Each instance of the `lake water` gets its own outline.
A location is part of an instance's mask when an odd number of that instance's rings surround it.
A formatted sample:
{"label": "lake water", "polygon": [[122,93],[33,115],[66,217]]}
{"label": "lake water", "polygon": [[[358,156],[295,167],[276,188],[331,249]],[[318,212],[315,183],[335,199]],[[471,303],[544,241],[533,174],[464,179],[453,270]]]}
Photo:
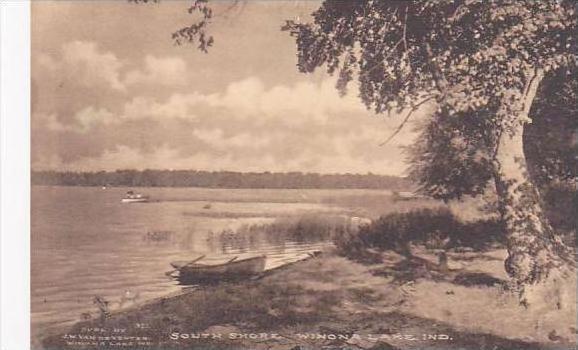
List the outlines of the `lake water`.
{"label": "lake water", "polygon": [[[234,230],[244,225],[266,223],[281,217],[305,215],[331,215],[335,216],[364,215],[358,204],[363,203],[369,196],[382,197],[389,194],[383,191],[353,190],[305,190],[161,188],[131,189],[151,196],[152,203],[124,204],[119,202],[128,188],[60,187],[32,187],[31,210],[31,288],[32,332],[37,335],[42,334],[50,329],[79,321],[83,313],[94,313],[97,309],[93,302],[95,295],[109,300],[112,309],[181,291],[185,287],[164,273],[171,270],[169,263],[176,260],[189,260],[201,255],[207,255],[206,260],[223,261],[235,256],[267,254],[267,268],[280,263],[299,252],[306,252],[325,246],[327,242],[302,242],[257,238],[248,240],[222,239],[224,230]],[[128,303],[120,303],[123,295],[130,296]]]}

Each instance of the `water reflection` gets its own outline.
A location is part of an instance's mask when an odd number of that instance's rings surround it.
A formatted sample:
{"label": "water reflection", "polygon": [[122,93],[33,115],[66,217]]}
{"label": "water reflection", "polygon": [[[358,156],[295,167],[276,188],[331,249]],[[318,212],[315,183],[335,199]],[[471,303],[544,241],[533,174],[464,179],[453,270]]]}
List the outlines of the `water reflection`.
{"label": "water reflection", "polygon": [[[237,191],[225,190],[209,192],[197,189],[151,189],[146,192],[160,201],[143,204],[121,204],[119,199],[126,192],[124,188],[102,190],[91,188],[59,187],[33,187],[32,192],[32,262],[31,266],[32,286],[31,295],[33,331],[36,335],[49,328],[96,316],[101,312],[95,298],[108,303],[107,310],[111,311],[142,301],[182,291],[183,286],[165,273],[170,270],[170,261],[187,260],[205,254],[207,263],[215,263],[236,256],[242,257],[259,254],[267,254],[266,270],[288,261],[299,254],[324,246],[331,229],[307,219],[307,215],[338,217],[347,211],[317,203],[286,203],[287,191]],[[208,193],[217,198],[242,199],[238,202],[233,201],[221,202],[208,198]],[[193,200],[163,201],[163,196],[170,198],[187,198]],[[196,196],[203,196],[202,200],[194,200]],[[294,222],[303,216],[302,222]],[[210,202],[210,208],[203,208]]]}

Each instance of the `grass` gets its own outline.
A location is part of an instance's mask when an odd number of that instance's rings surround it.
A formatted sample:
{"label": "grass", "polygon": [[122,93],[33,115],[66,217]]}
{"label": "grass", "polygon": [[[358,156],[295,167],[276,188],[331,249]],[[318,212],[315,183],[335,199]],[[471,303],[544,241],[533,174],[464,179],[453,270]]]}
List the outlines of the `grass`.
{"label": "grass", "polygon": [[[313,348],[341,349],[346,346],[356,349],[346,337],[355,334],[361,335],[358,345],[367,348],[387,345],[401,349],[429,348],[448,349],[542,349],[553,348],[568,349],[575,345],[569,336],[576,322],[571,310],[527,310],[519,306],[514,296],[498,286],[465,285],[454,283],[455,275],[470,273],[484,273],[501,280],[500,267],[503,250],[483,253],[486,259],[478,258],[474,264],[465,264],[460,258],[472,253],[453,253],[448,257],[452,270],[433,277],[415,275],[411,282],[396,283],[394,277],[376,274],[377,266],[357,263],[329,252],[324,256],[301,263],[256,281],[208,286],[174,298],[167,298],[145,306],[122,313],[110,315],[102,326],[98,320],[77,324],[67,333],[72,334],[82,333],[82,327],[98,326],[127,329],[127,334],[150,337],[154,349],[200,348],[241,349],[289,349],[299,346]],[[256,333],[279,334],[282,338],[257,341],[246,339],[227,339],[226,335],[231,333]],[[213,333],[225,333],[225,339],[191,339],[171,340],[170,334]],[[404,259],[390,251],[383,256],[384,263],[378,267],[394,273],[396,263]],[[344,336],[341,340],[301,338],[300,334],[335,334]],[[44,340],[47,349],[61,349],[64,341],[59,335]],[[452,341],[423,339],[423,334],[448,335]],[[395,334],[413,335],[414,339],[410,341],[390,338]],[[375,339],[369,340],[368,334],[376,334],[386,338],[380,346]],[[430,259],[424,251],[423,259]],[[141,329],[135,325],[147,325]]]}
{"label": "grass", "polygon": [[251,224],[245,224],[239,227],[235,230],[228,229],[218,232],[209,232],[209,237],[211,241],[241,250],[250,247],[254,247],[265,243],[270,246],[283,247],[288,243],[311,244],[319,244],[324,245],[323,242],[330,242],[332,238],[339,233],[347,229],[349,221],[348,217],[344,215],[303,215],[295,216],[281,217],[269,222],[262,222]]}
{"label": "grass", "polygon": [[269,237],[273,239],[286,241],[289,240],[300,242],[316,242],[330,239],[347,227],[349,221],[347,216],[341,215],[303,215],[292,217],[284,217],[276,219],[274,222],[241,226],[234,234],[244,236],[262,236]]}
{"label": "grass", "polygon": [[[564,308],[558,309],[546,302],[527,308],[520,305],[517,295],[508,291],[503,282],[508,280],[503,268],[503,261],[508,253],[504,250],[498,250],[484,255],[489,259],[477,259],[467,264],[457,260],[453,260],[460,268],[458,274],[449,273],[450,277],[440,281],[422,280],[417,283],[408,312],[417,315],[454,325],[459,329],[468,329],[476,332],[493,334],[502,337],[515,337],[519,339],[546,343],[559,342],[576,342],[576,278],[566,280],[563,288],[567,291],[568,299]],[[460,253],[453,256],[460,257]]]}
{"label": "grass", "polygon": [[[272,241],[314,242],[332,240],[336,249],[324,253],[321,257],[296,264],[257,280],[202,287],[180,296],[167,298],[120,313],[112,314],[104,320],[91,320],[77,324],[68,333],[81,334],[83,327],[98,326],[123,328],[130,334],[149,337],[155,349],[209,348],[220,349],[340,349],[347,347],[354,349],[489,349],[500,350],[523,349],[570,349],[576,347],[576,278],[568,279],[562,287],[567,299],[564,308],[558,309],[545,303],[527,308],[520,305],[517,296],[509,288],[503,264],[507,252],[502,247],[503,230],[493,216],[480,217],[474,208],[458,216],[451,206],[444,206],[425,200],[391,202],[391,207],[379,213],[370,200],[354,214],[375,219],[368,225],[354,225],[347,215],[308,215],[281,218],[269,223],[242,226],[236,232],[226,231],[217,234],[225,239],[253,240],[257,237]],[[272,333],[281,335],[280,339],[171,339],[171,334],[215,333],[226,334]],[[64,342],[60,335],[44,339],[46,349],[62,349]],[[356,195],[345,200],[351,204],[364,199]],[[393,338],[397,334],[414,336],[412,340]],[[369,339],[368,334],[382,335],[379,340]],[[352,333],[362,335],[360,340],[351,338]],[[328,339],[327,334],[341,336],[336,339]],[[302,338],[300,334],[311,334],[313,338]],[[448,336],[436,340],[437,335]]]}

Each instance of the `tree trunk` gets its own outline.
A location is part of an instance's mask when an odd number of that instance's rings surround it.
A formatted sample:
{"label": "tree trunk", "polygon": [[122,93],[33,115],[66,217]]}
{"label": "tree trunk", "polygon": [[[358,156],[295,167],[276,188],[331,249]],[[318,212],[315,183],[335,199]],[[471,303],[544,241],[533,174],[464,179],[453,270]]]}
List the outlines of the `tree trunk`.
{"label": "tree trunk", "polygon": [[[498,196],[499,211],[506,226],[508,257],[505,263],[506,270],[515,282],[521,293],[523,303],[528,304],[532,302],[531,290],[536,286],[542,284],[548,279],[562,273],[566,275],[564,258],[568,258],[568,251],[561,239],[553,230],[543,212],[539,192],[530,179],[527,170],[523,144],[523,134],[524,124],[529,121],[529,113],[532,102],[536,95],[537,89],[542,78],[542,73],[538,71],[529,79],[524,96],[524,107],[515,118],[510,128],[506,131],[502,131],[494,159],[496,167],[495,184]],[[554,301],[560,307],[561,302]]]}

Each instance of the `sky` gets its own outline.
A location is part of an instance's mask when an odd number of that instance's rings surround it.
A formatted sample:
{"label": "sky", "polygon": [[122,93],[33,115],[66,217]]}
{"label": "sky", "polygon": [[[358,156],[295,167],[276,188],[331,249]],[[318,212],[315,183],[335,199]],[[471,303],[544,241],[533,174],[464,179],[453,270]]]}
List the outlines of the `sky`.
{"label": "sky", "polygon": [[388,144],[379,146],[398,126],[403,115],[376,115],[365,108],[357,96],[356,86],[351,86],[347,95],[341,98],[335,88],[335,79],[321,70],[313,74],[299,73],[296,67],[295,40],[279,29],[287,18],[306,21],[320,3],[313,1],[248,1],[232,7],[230,2],[221,1],[214,4],[215,17],[210,29],[216,43],[206,54],[191,45],[175,46],[170,36],[172,32],[193,22],[194,16],[186,12],[190,1],[162,1],[157,4],[133,4],[126,1],[45,1],[32,2],[32,168],[36,170],[65,170],[88,171],[123,169],[187,169],[206,170],[343,173],[371,173],[389,175],[403,175],[406,168],[403,147],[412,143],[416,133],[408,126]]}

